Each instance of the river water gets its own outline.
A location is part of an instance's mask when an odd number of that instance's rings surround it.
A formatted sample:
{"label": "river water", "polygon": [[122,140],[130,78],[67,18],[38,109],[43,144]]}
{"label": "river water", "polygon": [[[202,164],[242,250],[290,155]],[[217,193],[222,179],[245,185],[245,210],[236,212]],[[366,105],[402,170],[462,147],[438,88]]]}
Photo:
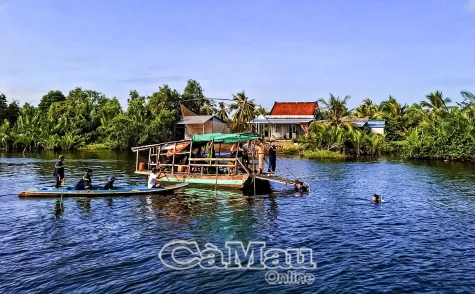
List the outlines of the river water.
{"label": "river water", "polygon": [[[266,195],[246,196],[236,190],[219,190],[215,193],[213,188],[189,187],[172,195],[89,199],[85,198],[69,198],[64,200],[64,211],[57,211],[55,199],[20,200],[17,196],[20,191],[31,187],[55,185],[52,170],[58,154],[51,152],[32,153],[0,153],[0,290],[5,293],[63,293],[68,292],[111,293],[122,292],[183,293],[266,293],[309,292],[319,293],[416,292],[475,292],[475,197],[475,165],[468,163],[420,162],[410,163],[395,159],[377,159],[348,162],[322,162],[281,157],[277,162],[277,174],[291,176],[287,168],[297,177],[310,183],[312,187],[310,194],[299,196],[280,184],[272,184],[272,191]],[[196,241],[201,248],[209,242],[224,250],[225,241],[265,241],[267,248],[311,248],[317,269],[298,271],[312,274],[315,280],[309,285],[270,285],[266,280],[266,270],[246,270],[202,269],[174,270],[165,266],[158,257],[159,250],[173,240]],[[109,174],[117,176],[116,185],[146,184],[145,176],[133,175],[135,156],[128,152],[94,151],[65,153],[67,185],[73,185],[88,167],[94,170],[93,183],[103,183]],[[381,205],[370,204],[373,193],[384,195],[386,202]]]}

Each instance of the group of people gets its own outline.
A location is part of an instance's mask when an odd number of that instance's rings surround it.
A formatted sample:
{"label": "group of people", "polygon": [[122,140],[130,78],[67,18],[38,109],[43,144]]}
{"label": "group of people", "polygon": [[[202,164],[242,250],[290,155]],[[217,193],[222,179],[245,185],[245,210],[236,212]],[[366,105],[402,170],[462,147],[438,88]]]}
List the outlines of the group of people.
{"label": "group of people", "polygon": [[[262,139],[258,139],[255,141],[248,140],[244,145],[240,143],[233,144],[230,150],[231,154],[231,158],[240,158],[244,164],[247,168],[251,168],[250,164],[250,160],[254,155],[258,160],[258,168],[257,172],[260,174],[264,171],[264,167],[265,157],[267,153],[269,161],[268,164],[268,172],[272,174],[275,173],[276,168],[277,150],[277,146],[274,140],[270,141],[268,151]],[[205,147],[205,151],[207,155],[206,158],[215,158],[214,140],[212,140],[207,143]]]}
{"label": "group of people", "polygon": [[[64,186],[65,176],[64,156],[60,155],[54,169],[53,174],[56,178],[56,182],[55,189],[59,189],[62,186]],[[77,190],[92,190],[92,176],[93,172],[92,169],[88,169],[87,171],[77,183],[74,188]],[[104,187],[104,190],[110,190],[115,189],[113,185],[115,180],[115,176],[110,176],[107,182]]]}

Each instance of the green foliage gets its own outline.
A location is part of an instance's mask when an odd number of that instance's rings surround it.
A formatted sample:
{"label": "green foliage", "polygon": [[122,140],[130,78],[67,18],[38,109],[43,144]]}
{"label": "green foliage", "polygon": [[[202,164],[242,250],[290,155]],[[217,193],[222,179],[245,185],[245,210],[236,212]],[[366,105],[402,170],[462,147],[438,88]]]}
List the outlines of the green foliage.
{"label": "green foliage", "polygon": [[42,97],[40,102],[38,106],[39,111],[43,113],[47,113],[51,105],[56,102],[61,102],[66,100],[66,98],[61,91],[57,90],[55,91],[50,91],[45,95]]}
{"label": "green foliage", "polygon": [[246,96],[244,91],[232,95],[233,102],[230,106],[230,110],[234,111],[232,118],[232,122],[231,127],[233,132],[245,132],[249,131],[249,126],[248,122],[255,118],[255,108],[256,106],[254,100],[250,99]]}
{"label": "green foliage", "polygon": [[343,154],[339,152],[321,149],[319,150],[308,150],[304,152],[304,157],[310,159],[343,159],[347,157]]}

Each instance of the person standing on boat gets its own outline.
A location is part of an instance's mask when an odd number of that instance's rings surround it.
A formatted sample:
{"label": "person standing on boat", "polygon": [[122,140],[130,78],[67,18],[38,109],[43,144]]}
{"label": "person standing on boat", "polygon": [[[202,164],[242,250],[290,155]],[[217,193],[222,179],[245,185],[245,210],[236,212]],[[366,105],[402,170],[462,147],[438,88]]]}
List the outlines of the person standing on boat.
{"label": "person standing on boat", "polygon": [[249,167],[250,161],[249,159],[255,151],[254,149],[254,145],[251,140],[248,140],[244,146],[243,147],[244,151],[243,156],[244,164],[247,166],[245,167]]}
{"label": "person standing on boat", "polygon": [[257,142],[256,148],[256,152],[258,156],[259,163],[258,168],[258,174],[261,174],[264,168],[265,149],[265,145],[263,143],[262,139],[258,139]]}
{"label": "person standing on boat", "polygon": [[76,185],[75,188],[77,190],[90,190],[92,187],[92,179],[91,179],[93,171],[91,170],[93,169],[88,169],[87,173],[82,177]]}
{"label": "person standing on boat", "polygon": [[277,147],[274,140],[273,139],[270,143],[268,154],[269,162],[268,172],[273,173],[271,174],[275,173],[276,165],[276,157]]}
{"label": "person standing on boat", "polygon": [[159,183],[157,183],[157,177],[160,178],[161,173],[161,169],[157,170],[158,169],[153,168],[148,180],[148,188],[160,188],[161,186],[161,184]]}
{"label": "person standing on boat", "polygon": [[60,155],[58,160],[55,165],[55,168],[53,174],[56,178],[56,182],[55,189],[59,189],[60,185],[61,186],[64,179],[64,163],[63,165],[64,156],[62,155]]}

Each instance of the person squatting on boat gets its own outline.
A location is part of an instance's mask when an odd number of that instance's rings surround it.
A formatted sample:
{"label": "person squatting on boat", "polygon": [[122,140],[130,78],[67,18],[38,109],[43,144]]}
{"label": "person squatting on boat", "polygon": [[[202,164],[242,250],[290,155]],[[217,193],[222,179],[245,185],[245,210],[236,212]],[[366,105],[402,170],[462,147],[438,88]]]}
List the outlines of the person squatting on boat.
{"label": "person squatting on boat", "polygon": [[57,162],[56,162],[53,174],[56,178],[56,182],[55,189],[59,189],[60,186],[63,186],[62,181],[63,183],[64,177],[64,163],[63,165],[64,156],[62,155],[60,155]]}
{"label": "person squatting on boat", "polygon": [[76,185],[75,188],[77,190],[90,190],[92,187],[92,179],[91,179],[93,171],[91,170],[93,169],[88,169],[87,173],[82,177]]}
{"label": "person squatting on boat", "polygon": [[161,171],[160,167],[158,170],[155,168],[153,168],[148,180],[148,188],[160,188],[163,186],[159,183],[157,183],[157,178],[160,178],[165,176]]}
{"label": "person squatting on boat", "polygon": [[276,165],[276,156],[277,148],[276,144],[274,140],[273,139],[270,143],[268,154],[269,162],[268,172],[273,173],[275,173]]}
{"label": "person squatting on boat", "polygon": [[114,176],[110,176],[108,179],[108,182],[105,184],[104,189],[105,190],[112,190],[114,189],[113,184],[115,180],[115,177]]}

